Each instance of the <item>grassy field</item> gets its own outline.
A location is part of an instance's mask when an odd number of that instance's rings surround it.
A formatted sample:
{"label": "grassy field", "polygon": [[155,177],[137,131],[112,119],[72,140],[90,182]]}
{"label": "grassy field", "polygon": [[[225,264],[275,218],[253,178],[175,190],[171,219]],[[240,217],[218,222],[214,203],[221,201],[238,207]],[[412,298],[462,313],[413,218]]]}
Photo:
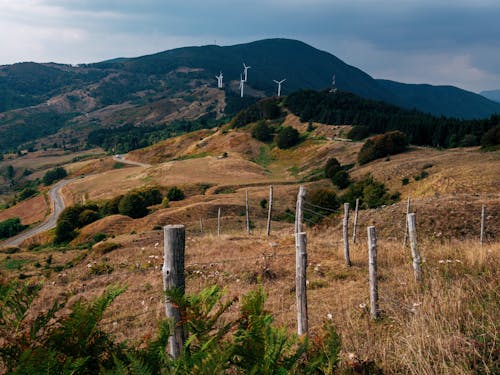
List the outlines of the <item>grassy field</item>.
{"label": "grassy field", "polygon": [[[132,152],[127,158],[153,164],[149,167],[115,168],[111,158],[83,161],[68,165],[69,173],[83,177],[64,188],[66,202],[100,201],[142,186],[181,187],[187,195],[185,200],[170,203],[169,207],[153,206],[148,216],[137,220],[115,214],[86,226],[70,245],[59,248],[49,247],[50,233],[30,240],[19,249],[0,250],[0,279],[20,278],[44,284],[32,313],[46,309],[57,296],[70,295],[70,302],[99,295],[110,284],[128,285],[127,291],[118,297],[105,316],[104,328],[121,340],[129,340],[139,346],[154,334],[164,313],[161,271],[163,259],[163,224],[186,224],[186,277],[188,294],[216,284],[226,289],[226,298],[238,297],[262,284],[268,296],[266,308],[274,314],[277,324],[285,326],[291,333],[296,331],[295,288],[295,248],[292,223],[298,184],[303,183],[309,192],[317,187],[334,187],[329,180],[315,178],[328,158],[336,157],[344,164],[354,164],[361,143],[334,141],[328,138],[342,136],[345,129],[316,125],[312,136],[300,145],[288,150],[278,150],[251,139],[246,131],[203,131],[171,139],[154,146]],[[340,214],[333,215],[315,227],[307,227],[308,245],[308,297],[311,338],[316,337],[325,319],[331,319],[342,338],[342,368],[347,371],[371,364],[390,374],[494,374],[499,372],[498,328],[500,324],[499,268],[500,198],[497,189],[500,173],[499,152],[485,153],[473,148],[441,151],[414,147],[409,152],[349,169],[351,176],[357,180],[368,173],[387,185],[391,192],[400,191],[402,200],[394,204],[360,212],[357,244],[351,243],[352,267],[345,267],[342,251]],[[367,225],[376,225],[379,242],[379,278],[381,319],[371,321],[367,306],[369,301],[366,235]],[[406,197],[412,197],[412,211],[417,211],[417,223],[424,273],[421,285],[414,283],[410,252],[403,244]],[[274,186],[274,205],[271,237],[266,237],[264,232],[267,209],[261,202],[268,197],[270,183]],[[486,243],[479,246],[479,215],[483,204],[487,207]],[[244,199],[247,190],[250,197],[250,212],[253,229],[250,235],[245,232]],[[217,237],[216,218],[219,207],[222,211],[222,235]],[[107,240],[91,248],[96,233],[106,234]],[[307,127],[289,116],[287,125]],[[236,305],[226,316],[236,314]],[[29,206],[16,208],[28,212]]]}

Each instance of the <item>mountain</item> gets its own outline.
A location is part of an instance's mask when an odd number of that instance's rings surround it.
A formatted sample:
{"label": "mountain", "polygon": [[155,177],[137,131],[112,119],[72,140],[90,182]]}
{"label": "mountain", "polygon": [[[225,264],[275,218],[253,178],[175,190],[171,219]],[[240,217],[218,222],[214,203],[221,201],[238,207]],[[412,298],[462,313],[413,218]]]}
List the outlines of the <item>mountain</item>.
{"label": "mountain", "polygon": [[487,91],[483,91],[479,94],[493,101],[500,103],[500,90],[489,90]]}
{"label": "mountain", "polygon": [[[330,87],[332,74],[336,74],[336,84],[339,89],[370,99],[374,99],[429,113],[460,118],[483,118],[500,111],[500,104],[473,93],[449,86],[411,85],[375,79],[359,69],[345,63],[333,55],[298,41],[286,39],[269,39],[225,47],[214,45],[180,48],[136,58],[118,58],[92,64],[83,64],[76,66],[55,63],[39,64],[31,62],[0,66],[0,151],[13,150],[21,146],[26,148],[65,144],[84,145],[86,134],[93,129],[122,126],[126,124],[134,126],[161,126],[179,119],[193,120],[202,117],[206,121],[237,112],[257,98],[276,94],[276,86],[272,81],[287,78],[281,92],[286,95],[300,89],[324,89]],[[239,96],[238,86],[243,62],[251,66],[243,100]],[[217,90],[215,75],[223,71],[225,90]],[[43,136],[44,142],[31,142]]]}

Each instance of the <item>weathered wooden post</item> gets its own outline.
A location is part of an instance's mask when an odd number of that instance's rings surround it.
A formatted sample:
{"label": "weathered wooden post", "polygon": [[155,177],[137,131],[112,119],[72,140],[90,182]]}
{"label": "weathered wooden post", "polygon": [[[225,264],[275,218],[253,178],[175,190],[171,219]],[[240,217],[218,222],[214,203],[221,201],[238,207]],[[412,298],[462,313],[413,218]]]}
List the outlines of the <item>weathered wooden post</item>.
{"label": "weathered wooden post", "polygon": [[[405,225],[404,242],[404,247],[408,246],[407,245],[408,237],[408,223],[407,219],[405,221]],[[407,218],[409,213],[410,213],[410,197],[407,198],[406,214],[405,219],[406,217]]]}
{"label": "weathered wooden post", "polygon": [[269,192],[268,212],[268,213],[266,229],[266,233],[268,237],[270,236],[271,228],[271,218],[272,214],[273,198],[273,187],[271,184]]}
{"label": "weathered wooden post", "polygon": [[295,234],[303,232],[303,203],[305,198],[306,192],[306,190],[304,186],[300,186],[297,198],[296,206],[295,227]]}
{"label": "weathered wooden post", "polygon": [[218,214],[217,227],[217,231],[219,237],[221,233],[221,209],[219,206],[218,210]]}
{"label": "weathered wooden post", "polygon": [[306,273],[307,267],[307,249],[306,251],[307,240],[305,232],[296,233],[296,290],[298,335],[308,334],[308,320],[307,297]]}
{"label": "weathered wooden post", "polygon": [[[164,227],[164,260],[162,272],[163,278],[164,292],[177,290],[184,294],[185,288],[184,262],[185,244],[185,229],[184,225],[168,225]],[[182,323],[182,319],[183,313],[176,304],[172,303],[167,295],[165,307],[167,318],[172,321],[172,330],[171,335],[168,340],[168,349],[170,354],[174,359],[178,357],[182,351],[183,346],[186,339],[186,332]]]}
{"label": "weathered wooden post", "polygon": [[344,254],[345,262],[348,267],[352,266],[351,265],[349,250],[348,226],[349,214],[349,203],[344,203],[344,210],[343,231]]}
{"label": "weathered wooden post", "polygon": [[368,240],[368,247],[369,269],[370,298],[370,310],[371,318],[375,320],[379,317],[378,292],[378,286],[377,263],[377,245],[376,230],[374,226],[370,226],[367,228]]}
{"label": "weathered wooden post", "polygon": [[357,226],[358,216],[359,202],[359,198],[357,198],[356,201],[355,208],[355,212],[353,226],[353,242],[355,245],[357,238]]}
{"label": "weathered wooden post", "polygon": [[418,246],[416,226],[416,213],[409,213],[407,217],[408,232],[409,236],[411,250],[413,262],[414,275],[417,282],[421,282],[422,276],[421,259],[419,250]]}
{"label": "weathered wooden post", "polygon": [[480,244],[483,245],[485,237],[485,228],[486,214],[486,210],[485,205],[482,205],[481,218],[480,237]]}
{"label": "weathered wooden post", "polygon": [[204,230],[202,218],[200,217],[199,221],[200,225],[200,232],[203,233],[204,233]]}
{"label": "weathered wooden post", "polygon": [[246,207],[246,226],[247,234],[250,234],[250,227],[249,210],[248,192],[248,190],[246,190],[246,195],[245,199]]}

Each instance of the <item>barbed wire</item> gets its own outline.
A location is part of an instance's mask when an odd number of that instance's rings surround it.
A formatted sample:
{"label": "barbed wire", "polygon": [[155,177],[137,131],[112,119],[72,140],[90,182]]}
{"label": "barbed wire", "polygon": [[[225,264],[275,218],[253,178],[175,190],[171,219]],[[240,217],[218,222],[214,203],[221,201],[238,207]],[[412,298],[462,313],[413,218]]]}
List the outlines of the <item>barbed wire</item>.
{"label": "barbed wire", "polygon": [[342,212],[340,210],[336,210],[329,208],[313,204],[305,200],[304,199],[304,204],[308,205],[315,208],[321,209],[327,211],[329,211],[333,213],[338,213]]}

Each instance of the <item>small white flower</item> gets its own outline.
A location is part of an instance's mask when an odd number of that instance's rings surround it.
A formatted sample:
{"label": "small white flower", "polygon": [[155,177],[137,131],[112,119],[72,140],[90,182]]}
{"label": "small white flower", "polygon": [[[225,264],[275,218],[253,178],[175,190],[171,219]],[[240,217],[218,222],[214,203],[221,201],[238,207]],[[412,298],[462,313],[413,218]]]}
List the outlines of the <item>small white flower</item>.
{"label": "small white flower", "polygon": [[364,303],[360,303],[362,304],[359,304],[359,308],[364,309],[368,306]]}
{"label": "small white flower", "polygon": [[445,263],[445,260],[440,260],[437,262],[441,264]]}
{"label": "small white flower", "polygon": [[332,320],[333,317],[331,313],[328,313],[327,315],[327,319],[330,320]]}

